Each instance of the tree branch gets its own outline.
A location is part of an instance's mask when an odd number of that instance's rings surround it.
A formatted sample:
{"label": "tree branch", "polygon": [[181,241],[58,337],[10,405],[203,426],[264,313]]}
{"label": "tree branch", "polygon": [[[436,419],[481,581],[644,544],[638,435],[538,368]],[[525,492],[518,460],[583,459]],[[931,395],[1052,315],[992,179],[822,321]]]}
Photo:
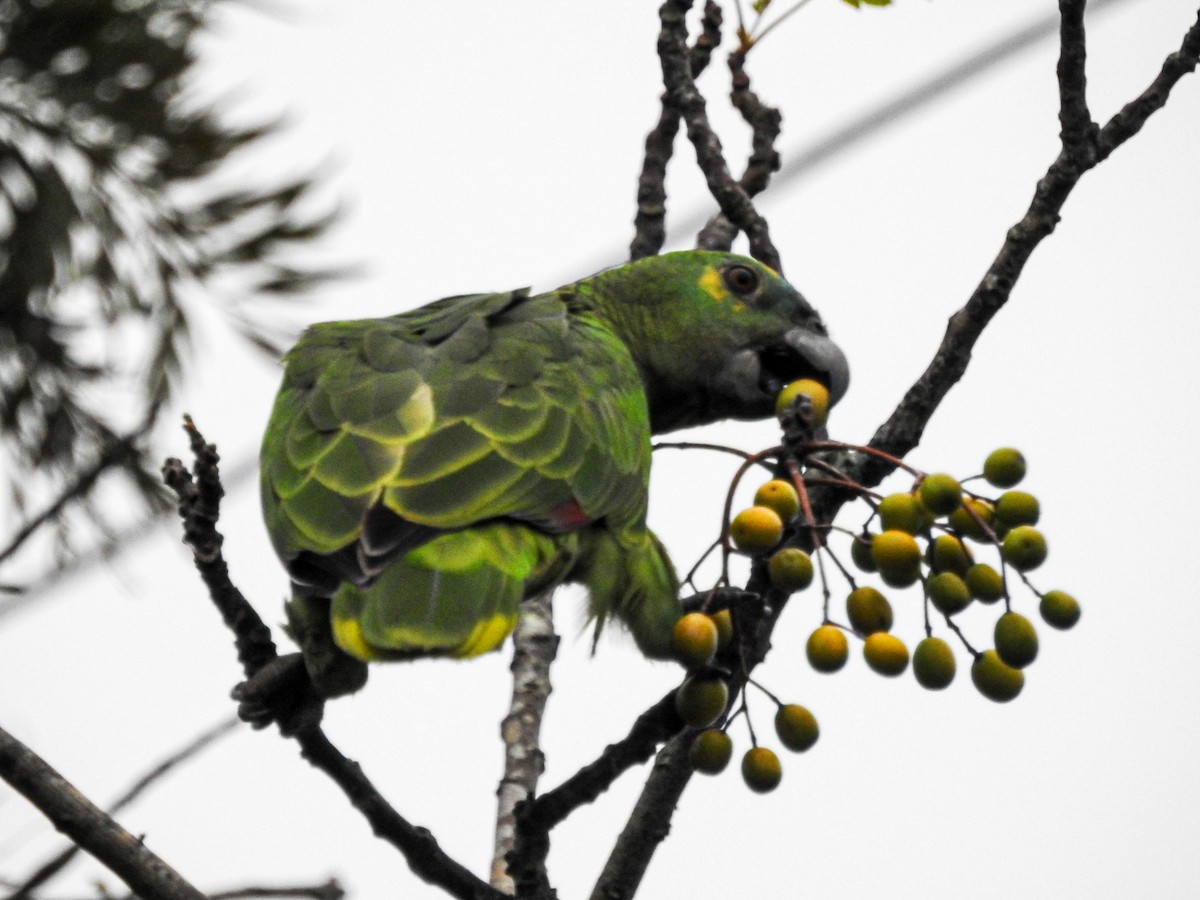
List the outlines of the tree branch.
{"label": "tree branch", "polygon": [[[177,459],[168,459],[164,466],[164,480],[177,493],[185,534],[184,542],[192,548],[195,564],[225,622],[235,633],[239,657],[248,678],[278,657],[268,628],[231,580],[221,550],[223,536],[216,530],[222,493],[216,448],[207,442],[189,418],[185,423],[195,461],[193,474]],[[414,874],[460,900],[501,900],[505,897],[445,853],[429,830],[413,825],[391,807],[362,771],[360,766],[340,753],[316,724],[309,724],[292,735],[300,746],[302,757],[332,779],[367,821],[376,835],[401,851]]]}
{"label": "tree branch", "polygon": [[[548,696],[551,692],[550,667],[556,655],[559,640],[554,631],[552,613],[552,591],[547,591],[523,600],[514,636],[513,677],[513,693],[510,711],[501,724],[501,733],[505,748],[504,774],[499,785],[495,844],[490,881],[493,887],[507,894],[515,894],[515,883],[508,871],[508,854],[512,851],[515,840],[517,805],[535,794],[539,778],[544,769],[544,757],[539,744],[540,729]],[[543,858],[537,878],[548,888]]]}
{"label": "tree branch", "polygon": [[145,900],[205,900],[205,896],[144,845],[141,838],[131,834],[91,802],[34,752],[4,730],[0,728],[0,776],[38,808],[59,830],[109,868]]}
{"label": "tree branch", "polygon": [[782,271],[778,252],[771,241],[767,221],[756,211],[748,194],[732,176],[724,158],[720,142],[708,123],[705,100],[697,89],[688,64],[686,15],[691,6],[691,0],[667,0],[660,9],[661,30],[658,45],[664,83],[672,105],[678,109],[687,126],[687,133],[696,151],[697,163],[704,174],[709,190],[725,216],[749,238],[751,256],[778,271]]}

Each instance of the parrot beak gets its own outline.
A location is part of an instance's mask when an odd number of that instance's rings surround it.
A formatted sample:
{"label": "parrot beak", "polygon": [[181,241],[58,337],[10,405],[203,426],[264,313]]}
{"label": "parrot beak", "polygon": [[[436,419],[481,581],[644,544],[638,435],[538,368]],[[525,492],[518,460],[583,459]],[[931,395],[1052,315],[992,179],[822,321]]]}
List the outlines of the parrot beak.
{"label": "parrot beak", "polygon": [[[850,373],[847,359],[839,347],[827,336],[802,328],[795,328],[784,334],[784,343],[814,372],[802,374],[811,374],[830,390],[830,406],[836,404],[847,392],[850,379]],[[791,380],[802,375],[793,375]]]}

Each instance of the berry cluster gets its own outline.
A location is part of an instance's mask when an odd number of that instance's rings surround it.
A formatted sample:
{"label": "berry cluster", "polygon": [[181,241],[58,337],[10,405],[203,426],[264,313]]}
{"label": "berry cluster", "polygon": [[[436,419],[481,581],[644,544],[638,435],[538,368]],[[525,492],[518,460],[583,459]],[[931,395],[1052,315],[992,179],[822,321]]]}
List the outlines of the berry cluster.
{"label": "berry cluster", "polygon": [[[753,504],[730,518],[724,547],[764,561],[772,586],[786,595],[806,589],[814,581],[814,555],[821,566],[827,558],[847,583],[844,625],[830,618],[831,591],[822,567],[823,621],[809,636],[805,653],[814,670],[826,673],[838,672],[847,662],[850,638],[861,639],[866,665],[883,676],[899,676],[911,666],[917,682],[926,689],[942,690],[953,682],[958,665],[950,642],[935,634],[931,614],[936,614],[972,658],[971,681],[982,695],[998,703],[1013,700],[1023,689],[1026,669],[1038,656],[1038,633],[1030,619],[1013,609],[1009,586],[1017,578],[1038,597],[1041,620],[1057,629],[1069,629],[1080,619],[1080,604],[1063,590],[1037,591],[1027,577],[1047,558],[1047,540],[1038,527],[1041,506],[1034,495],[1015,488],[1025,478],[1026,460],[1018,450],[1003,447],[986,457],[982,473],[962,482],[946,473],[926,474],[889,458],[914,476],[911,490],[880,496],[847,480],[872,507],[860,533],[849,532],[852,567],[878,577],[884,588],[859,583],[829,545],[835,529],[815,524],[807,506],[805,480],[793,466],[794,477],[769,480],[755,492]],[[691,761],[697,772],[716,772],[726,767],[733,745],[726,732],[709,727],[729,708],[729,688],[712,661],[730,639],[721,630],[733,631],[728,609],[710,616],[698,612],[681,618],[675,637],[678,657],[693,671],[677,693],[677,708],[687,724],[704,729],[693,743]],[[891,633],[894,610],[885,592],[919,586],[924,598],[925,635],[911,654],[903,641]],[[783,745],[798,752],[810,748],[817,738],[816,721],[805,707],[783,703],[764,690],[777,705],[776,730]],[[829,396],[820,383],[801,379],[783,390],[777,408],[782,419],[800,403],[810,423],[823,425]],[[969,643],[955,618],[974,604],[996,604],[1003,600],[1003,611],[993,624],[993,647],[978,651]],[[781,767],[775,753],[757,745],[751,728],[752,746],[743,759],[743,777],[755,791],[771,790],[780,780]],[[1001,493],[988,497],[969,488],[978,479]],[[793,545],[797,537],[816,547],[812,555]],[[871,449],[825,441],[825,445],[870,453]],[[977,553],[987,553],[993,561],[976,560]]]}

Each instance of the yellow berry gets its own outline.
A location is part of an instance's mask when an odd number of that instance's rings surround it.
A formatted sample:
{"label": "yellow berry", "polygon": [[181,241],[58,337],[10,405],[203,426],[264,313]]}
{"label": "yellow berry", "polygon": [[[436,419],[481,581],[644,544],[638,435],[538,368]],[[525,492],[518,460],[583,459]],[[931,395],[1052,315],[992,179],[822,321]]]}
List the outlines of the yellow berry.
{"label": "yellow berry", "polygon": [[[990,541],[984,525],[990,526],[994,518],[994,511],[991,503],[985,500],[971,497],[963,499],[963,505],[949,516],[948,523],[955,531],[964,536],[980,542]],[[968,510],[974,511],[974,517]]]}
{"label": "yellow berry", "polygon": [[1026,472],[1026,461],[1021,452],[1013,448],[1001,448],[991,452],[984,463],[984,476],[987,481],[996,487],[1005,488],[1013,487],[1022,480]]}
{"label": "yellow berry", "polygon": [[827,388],[819,382],[811,379],[799,379],[785,386],[778,396],[776,402],[776,415],[780,416],[792,406],[797,397],[802,395],[808,397],[812,405],[814,420],[813,424],[817,426],[824,425],[827,420],[830,396]]}
{"label": "yellow berry", "polygon": [[786,748],[795,752],[804,752],[811,748],[819,738],[819,728],[816,719],[806,707],[796,704],[787,704],[779,707],[774,720],[776,732],[781,742]]}
{"label": "yellow berry", "polygon": [[738,550],[749,555],[760,555],[772,549],[782,538],[783,522],[774,510],[763,506],[752,506],[737,513],[730,526],[730,537]]}
{"label": "yellow berry", "polygon": [[727,647],[732,640],[733,636],[733,625],[732,612],[727,608],[714,613],[711,617],[717,629],[718,637],[717,652],[720,653]]}
{"label": "yellow berry", "polygon": [[846,603],[847,614],[851,626],[861,633],[868,635],[878,631],[889,631],[893,623],[893,612],[890,604],[881,592],[871,586],[863,586],[855,589],[848,595]]}
{"label": "yellow berry", "polygon": [[780,479],[774,479],[760,486],[754,496],[754,504],[772,509],[777,513],[783,522],[789,522],[796,518],[800,505],[799,498],[795,488],[791,483]]}
{"label": "yellow berry", "polygon": [[909,660],[909,653],[904,643],[898,638],[887,632],[879,631],[869,635],[864,642],[863,652],[867,663],[877,673],[891,677],[900,675],[907,667]]}
{"label": "yellow berry", "polygon": [[1060,590],[1051,590],[1042,595],[1039,607],[1040,615],[1045,622],[1055,628],[1064,630],[1073,627],[1080,618],[1081,612],[1079,603],[1072,595]]}
{"label": "yellow berry", "polygon": [[675,702],[676,710],[687,725],[699,728],[707,727],[717,720],[724,711],[728,702],[728,687],[720,678],[694,675],[686,679],[676,692]]}
{"label": "yellow berry", "polygon": [[792,547],[786,547],[772,554],[768,562],[768,572],[773,586],[790,593],[805,589],[812,583],[814,573],[812,560],[805,551]]}
{"label": "yellow berry", "polygon": [[872,542],[872,555],[878,567],[879,573],[885,582],[894,587],[904,587],[916,582],[920,572],[921,552],[914,536],[904,531],[894,529],[885,531],[875,536]]}
{"label": "yellow berry", "polygon": [[1045,561],[1048,551],[1047,544],[1044,536],[1039,530],[1028,525],[1021,525],[1012,529],[1005,535],[1001,549],[1005,561],[1020,571],[1024,572],[1037,568]]}
{"label": "yellow berry", "polygon": [[675,658],[687,668],[697,668],[707,665],[713,658],[717,650],[719,635],[716,623],[706,614],[694,612],[680,617],[674,625],[672,636],[672,645]]}
{"label": "yellow berry", "polygon": [[946,615],[953,615],[960,612],[970,604],[971,594],[963,578],[951,572],[941,572],[930,577],[927,582],[927,590],[929,598],[935,608]]}
{"label": "yellow berry", "polygon": [[882,530],[896,529],[912,534],[918,533],[922,528],[923,520],[922,510],[913,494],[900,492],[887,495],[879,503],[877,508]]}
{"label": "yellow berry", "polygon": [[996,502],[995,509],[995,517],[998,522],[1010,528],[1020,525],[1033,525],[1037,523],[1040,517],[1040,504],[1035,496],[1024,491],[1016,490],[1009,490],[1000,495]]}
{"label": "yellow berry", "polygon": [[978,655],[972,664],[971,673],[972,680],[978,691],[986,697],[996,702],[1008,702],[1015,698],[1021,691],[1024,685],[1024,673],[1019,669],[1013,668],[1005,664],[993,649],[987,649]]}
{"label": "yellow berry", "polygon": [[997,621],[994,629],[995,647],[997,654],[1005,664],[1018,669],[1024,668],[1035,660],[1038,652],[1038,638],[1035,628],[1027,618],[1017,613],[1010,611],[1001,616]]}
{"label": "yellow berry", "polygon": [[984,563],[978,563],[971,566],[964,577],[971,596],[985,603],[992,603],[1004,597],[1004,582],[1000,573],[991,565]]}
{"label": "yellow berry", "polygon": [[921,481],[919,488],[919,497],[925,508],[935,516],[946,516],[957,510],[962,502],[962,490],[958,481],[948,474],[942,473],[935,473],[927,476]]}
{"label": "yellow berry", "polygon": [[782,772],[780,760],[774,752],[765,747],[754,747],[747,751],[742,760],[742,773],[744,781],[751,790],[760,793],[770,792],[780,783]]}
{"label": "yellow berry", "polygon": [[832,625],[826,624],[815,629],[809,637],[806,644],[806,654],[812,667],[818,671],[826,673],[836,672],[844,666],[848,657],[848,642],[842,630]]}
{"label": "yellow berry", "polygon": [[706,729],[695,737],[689,750],[689,763],[694,771],[714,775],[719,773],[727,767],[732,755],[733,743],[729,735],[719,729]]}
{"label": "yellow berry", "polygon": [[950,645],[940,638],[929,636],[920,641],[914,651],[912,660],[914,674],[920,685],[930,690],[942,690],[952,682],[956,672],[956,661]]}

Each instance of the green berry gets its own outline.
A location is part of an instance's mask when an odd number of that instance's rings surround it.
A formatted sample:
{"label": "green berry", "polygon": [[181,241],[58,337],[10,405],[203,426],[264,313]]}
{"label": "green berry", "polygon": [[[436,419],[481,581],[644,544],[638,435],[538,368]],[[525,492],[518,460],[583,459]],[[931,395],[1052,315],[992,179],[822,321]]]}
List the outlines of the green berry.
{"label": "green berry", "polygon": [[939,534],[929,545],[928,556],[931,569],[935,572],[948,571],[963,576],[971,566],[973,561],[970,552],[960,539],[950,534]]}
{"label": "green berry", "polygon": [[[986,542],[990,540],[984,526],[990,526],[994,518],[994,511],[992,505],[988,501],[977,498],[967,497],[960,508],[949,516],[948,523],[959,534],[979,542]],[[968,510],[974,511],[974,517]]]}
{"label": "green berry", "polygon": [[765,747],[754,747],[747,751],[742,760],[742,773],[744,781],[751,790],[760,793],[773,791],[780,783],[782,771],[780,760],[774,752]]}
{"label": "green berry", "polygon": [[1004,537],[1001,548],[1004,560],[1018,570],[1023,572],[1035,569],[1043,563],[1048,553],[1047,543],[1042,533],[1034,527],[1027,525],[1021,525],[1010,530]]}
{"label": "green berry", "polygon": [[794,486],[786,480],[774,479],[760,486],[754,496],[754,504],[772,509],[777,513],[783,522],[789,522],[796,518],[800,505],[798,495]]}
{"label": "green berry", "polygon": [[903,587],[913,584],[919,576],[921,559],[921,551],[913,535],[903,530],[891,529],[876,535],[872,542],[872,555],[878,567],[879,573],[885,582],[894,587]]}
{"label": "green berry", "polygon": [[722,652],[729,644],[732,640],[733,636],[733,623],[731,610],[726,608],[712,614],[711,618],[717,629],[718,638],[717,649],[718,653]]}
{"label": "green berry", "polygon": [[806,707],[796,704],[787,704],[779,707],[776,713],[774,722],[776,732],[781,742],[786,748],[795,752],[804,752],[811,748],[816,742],[819,736],[819,728],[816,719]]}
{"label": "green berry", "polygon": [[963,578],[951,572],[940,572],[929,578],[926,585],[929,598],[935,608],[946,615],[953,615],[962,611],[970,604],[971,594]]}
{"label": "green berry", "polygon": [[965,576],[965,582],[972,596],[984,603],[993,603],[1004,597],[1004,582],[1000,573],[991,565],[984,563],[978,563],[971,566]]}
{"label": "green berry", "polygon": [[707,676],[693,675],[685,680],[676,692],[675,702],[676,710],[687,725],[699,728],[707,727],[717,720],[727,706],[729,694],[727,685],[719,678]]}
{"label": "green berry", "polygon": [[792,406],[796,398],[803,395],[808,397],[812,405],[815,426],[825,425],[827,418],[830,401],[830,395],[828,389],[822,384],[812,379],[799,379],[786,385],[776,398],[776,415],[781,416]]}
{"label": "green berry", "polygon": [[884,497],[878,504],[878,513],[882,530],[899,530],[914,535],[921,529],[923,522],[922,511],[912,493],[894,493]]}
{"label": "green berry", "polygon": [[927,476],[921,481],[919,488],[919,497],[925,508],[935,516],[947,516],[959,508],[962,502],[962,490],[958,481],[948,474],[942,473],[935,473]]}
{"label": "green berry", "polygon": [[1035,496],[1026,492],[1018,490],[1009,490],[1000,495],[995,506],[995,517],[998,522],[1010,528],[1020,525],[1035,525],[1040,517],[1040,504]]}
{"label": "green berry", "polygon": [[956,661],[950,645],[941,638],[930,636],[919,642],[914,651],[912,661],[914,674],[920,685],[930,690],[942,690],[952,682],[956,672]]}
{"label": "green berry", "polygon": [[1044,621],[1054,628],[1064,630],[1072,628],[1080,618],[1081,612],[1080,605],[1072,595],[1060,590],[1051,590],[1042,595],[1039,607],[1040,614]]}
{"label": "green berry", "polygon": [[991,484],[1000,488],[1009,488],[1014,486],[1022,480],[1026,472],[1026,461],[1021,452],[1013,448],[1000,448],[989,454],[984,464],[984,477]]}
{"label": "green berry", "polygon": [[972,664],[971,673],[972,680],[978,691],[986,697],[996,702],[1008,702],[1015,698],[1021,691],[1024,685],[1024,673],[1019,669],[1013,668],[1004,663],[993,649],[987,649],[978,655]]}
{"label": "green berry", "polygon": [[716,729],[708,729],[697,734],[689,750],[689,763],[693,770],[705,774],[715,775],[723,771],[727,766],[731,758],[733,746],[732,740],[727,733]]}
{"label": "green berry", "polygon": [[1001,616],[997,621],[994,628],[995,648],[998,656],[1005,664],[1017,669],[1023,669],[1035,660],[1038,652],[1038,638],[1035,628],[1027,618],[1017,613],[1010,611]]}
{"label": "green berry", "polygon": [[820,672],[831,673],[840,670],[846,663],[848,656],[848,642],[842,630],[833,625],[825,624],[815,629],[809,637],[806,644],[806,655],[813,668]]}
{"label": "green berry", "polygon": [[898,638],[886,632],[880,631],[869,635],[864,642],[864,656],[869,667],[880,674],[891,677],[899,676],[907,667],[909,660],[909,653],[904,643]]}
{"label": "green berry", "polygon": [[893,612],[890,604],[881,592],[871,586],[863,586],[857,588],[848,595],[846,605],[848,618],[852,627],[863,634],[868,635],[877,631],[889,631],[893,622]]}
{"label": "green berry", "polygon": [[851,559],[860,571],[871,573],[876,572],[878,568],[874,560],[871,549],[873,541],[873,535],[866,531],[855,537],[851,544]]}
{"label": "green berry", "polygon": [[814,571],[811,557],[805,551],[792,547],[786,547],[774,553],[768,561],[768,571],[772,585],[784,591],[790,593],[805,589],[812,583]]}

